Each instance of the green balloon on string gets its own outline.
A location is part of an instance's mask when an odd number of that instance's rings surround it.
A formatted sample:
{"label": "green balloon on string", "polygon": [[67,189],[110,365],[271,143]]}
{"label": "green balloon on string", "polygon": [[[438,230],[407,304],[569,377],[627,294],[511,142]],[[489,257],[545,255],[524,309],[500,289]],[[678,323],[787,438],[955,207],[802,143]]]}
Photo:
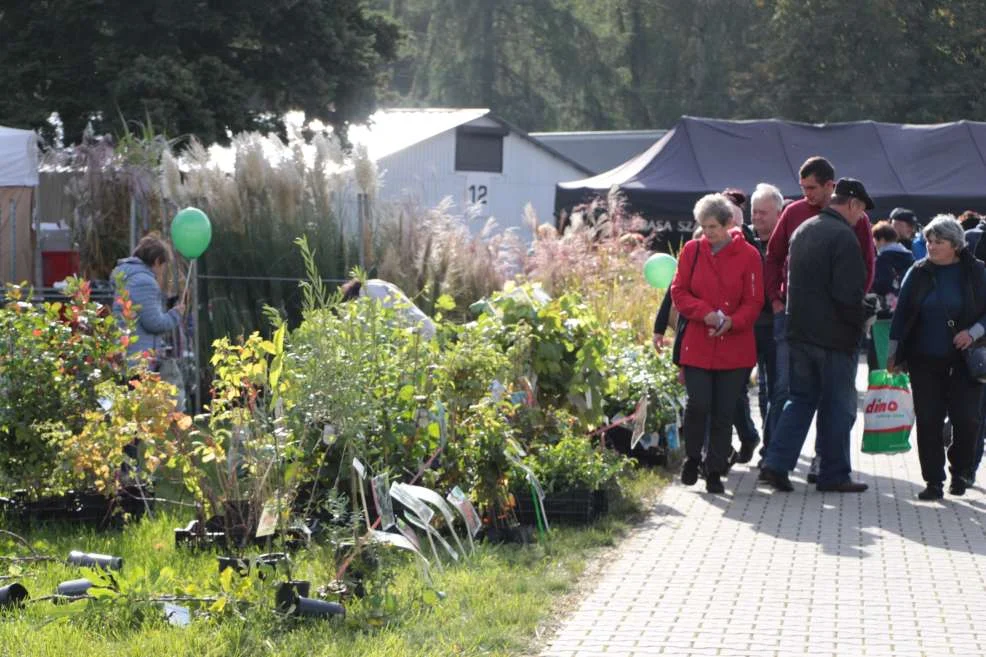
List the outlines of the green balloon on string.
{"label": "green balloon on string", "polygon": [[649,285],[655,288],[662,289],[667,289],[670,285],[672,281],[676,270],[677,262],[675,258],[669,254],[662,253],[651,255],[645,263],[643,270],[644,276]]}
{"label": "green balloon on string", "polygon": [[171,239],[177,251],[190,260],[194,260],[203,254],[210,244],[212,233],[211,224],[206,214],[198,208],[189,207],[181,210],[176,214],[171,224]]}

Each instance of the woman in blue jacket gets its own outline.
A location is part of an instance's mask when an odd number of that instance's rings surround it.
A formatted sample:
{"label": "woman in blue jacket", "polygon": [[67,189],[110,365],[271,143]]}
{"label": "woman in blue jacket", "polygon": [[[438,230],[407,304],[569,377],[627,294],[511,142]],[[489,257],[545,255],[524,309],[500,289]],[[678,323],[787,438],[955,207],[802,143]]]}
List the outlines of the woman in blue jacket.
{"label": "woman in blue jacket", "polygon": [[915,407],[918,449],[922,475],[927,485],[918,497],[924,500],[942,499],[943,495],[945,456],[943,429],[946,416],[950,419],[953,429],[952,441],[947,454],[951,472],[950,495],[962,495],[970,484],[969,479],[974,462],[975,444],[979,426],[978,410],[982,384],[970,376],[961,353],[986,333],[986,269],[966,248],[962,226],[950,215],[939,215],[923,230],[929,255],[915,264],[905,276],[891,325],[888,370],[907,369],[910,375]]}
{"label": "woman in blue jacket", "polygon": [[[143,353],[147,355],[149,367],[154,370],[157,366],[157,353],[164,348],[163,337],[179,327],[185,306],[180,303],[164,312],[161,285],[164,274],[171,259],[171,252],[167,243],[156,233],[151,233],[141,239],[130,257],[119,260],[111,276],[114,286],[122,283],[137,311],[136,330],[127,348],[128,358],[135,362]],[[115,292],[113,310],[118,317],[122,314],[119,294]]]}

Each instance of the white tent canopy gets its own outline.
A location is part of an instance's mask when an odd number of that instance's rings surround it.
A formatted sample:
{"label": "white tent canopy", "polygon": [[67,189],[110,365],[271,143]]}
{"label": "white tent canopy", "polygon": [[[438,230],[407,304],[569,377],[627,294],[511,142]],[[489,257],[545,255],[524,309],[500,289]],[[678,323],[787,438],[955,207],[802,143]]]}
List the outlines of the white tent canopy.
{"label": "white tent canopy", "polygon": [[39,181],[38,164],[38,138],[35,132],[28,130],[15,129],[0,126],[0,187],[36,187]]}

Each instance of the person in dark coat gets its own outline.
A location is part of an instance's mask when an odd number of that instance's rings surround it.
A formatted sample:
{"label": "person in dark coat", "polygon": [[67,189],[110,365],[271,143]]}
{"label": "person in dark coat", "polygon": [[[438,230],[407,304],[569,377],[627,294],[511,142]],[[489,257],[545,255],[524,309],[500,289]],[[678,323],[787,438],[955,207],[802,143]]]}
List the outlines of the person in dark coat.
{"label": "person in dark coat", "polygon": [[836,183],[830,203],[816,216],[804,222],[792,235],[789,258],[786,315],[787,336],[790,352],[790,395],[776,426],[765,456],[759,479],[783,492],[794,490],[787,473],[794,470],[816,409],[818,413],[816,447],[820,462],[816,486],[819,491],[863,492],[868,486],[851,480],[850,435],[857,413],[857,397],[855,385],[856,355],[864,325],[864,293],[867,286],[867,272],[863,254],[854,229],[874,205],[861,182],[843,177]]}
{"label": "person in dark coat", "polygon": [[891,326],[888,371],[905,369],[909,372],[914,400],[919,458],[926,488],[917,496],[924,501],[943,498],[946,460],[943,432],[946,415],[952,424],[952,438],[947,454],[951,472],[950,494],[964,495],[974,470],[980,419],[978,413],[983,385],[970,376],[961,353],[986,334],[986,268],[967,251],[962,226],[951,215],[940,215],[930,222],[924,231],[929,254],[913,266],[905,276]]}
{"label": "person in dark coat", "polygon": [[913,254],[898,241],[898,235],[889,222],[881,221],[874,226],[872,231],[877,254],[872,292],[879,297],[877,316],[880,319],[890,319],[895,308],[901,285],[906,272],[916,262]]}

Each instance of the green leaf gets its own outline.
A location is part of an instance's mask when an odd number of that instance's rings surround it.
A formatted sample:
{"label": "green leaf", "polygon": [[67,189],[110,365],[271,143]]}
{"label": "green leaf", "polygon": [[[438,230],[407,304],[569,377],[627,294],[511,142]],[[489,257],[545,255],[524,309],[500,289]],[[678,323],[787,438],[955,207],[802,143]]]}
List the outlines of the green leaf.
{"label": "green leaf", "polygon": [[435,306],[436,310],[445,311],[450,311],[455,309],[456,305],[454,300],[449,294],[443,294],[435,301]]}
{"label": "green leaf", "polygon": [[407,384],[400,389],[398,393],[398,399],[405,402],[409,401],[413,399],[415,390],[414,386]]}

